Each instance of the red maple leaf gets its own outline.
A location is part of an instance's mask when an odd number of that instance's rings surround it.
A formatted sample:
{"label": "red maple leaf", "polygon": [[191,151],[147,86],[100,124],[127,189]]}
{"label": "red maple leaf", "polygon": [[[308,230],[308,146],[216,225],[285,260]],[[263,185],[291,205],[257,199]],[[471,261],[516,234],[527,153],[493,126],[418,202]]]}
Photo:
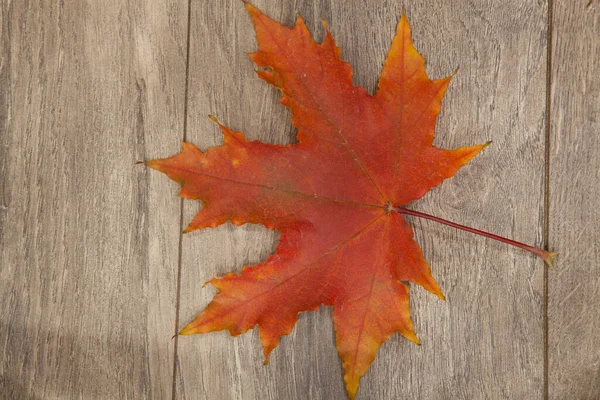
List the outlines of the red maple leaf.
{"label": "red maple leaf", "polygon": [[340,53],[329,31],[320,45],[313,40],[300,16],[293,28],[285,27],[267,17],[246,2],[256,33],[259,50],[249,56],[260,68],[256,74],[282,91],[281,103],[291,109],[293,123],[298,129],[297,144],[284,146],[247,141],[243,134],[219,124],[224,136],[224,145],[202,152],[191,144],[183,143],[183,152],[171,158],[149,161],[147,165],[164,173],[182,185],[180,196],[203,201],[204,207],[184,231],[217,226],[229,221],[237,225],[248,223],[261,224],[282,233],[276,253],[261,263],[210,281],[219,291],[207,308],[179,333],[183,335],[223,330],[237,336],[258,325],[266,361],[282,335],[290,333],[300,312],[314,310],[323,304],[333,307],[337,346],[343,364],[347,393],[353,398],[380,345],[396,332],[419,345],[410,316],[408,288],[402,281],[414,282],[443,299],[443,295],[426,262],[409,226],[398,208],[421,197],[432,188],[453,175],[486,145],[480,145],[448,150],[433,146],[435,122],[451,77],[432,81],[427,77],[423,59],[413,46],[406,16],[401,18],[383,69],[375,96],[352,84],[352,68],[340,59]]}

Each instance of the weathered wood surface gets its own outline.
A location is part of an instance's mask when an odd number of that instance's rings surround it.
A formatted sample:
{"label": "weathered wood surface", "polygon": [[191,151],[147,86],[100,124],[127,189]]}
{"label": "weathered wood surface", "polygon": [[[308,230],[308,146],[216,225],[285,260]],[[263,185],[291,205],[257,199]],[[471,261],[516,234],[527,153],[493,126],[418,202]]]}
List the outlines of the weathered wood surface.
{"label": "weathered wood surface", "polygon": [[[542,244],[547,8],[537,1],[502,2],[438,1],[406,2],[405,7],[412,24],[416,47],[427,57],[429,74],[439,78],[461,67],[448,93],[435,142],[448,148],[494,140],[494,144],[455,177],[415,204],[415,208],[528,242]],[[412,290],[413,315],[423,346],[417,347],[397,335],[382,347],[369,373],[364,377],[358,397],[374,399],[420,398],[542,398],[543,392],[544,355],[543,338],[543,263],[524,252],[431,223],[414,221],[418,238],[449,301],[443,302],[421,289]],[[177,398],[234,399],[345,399],[340,362],[336,353],[330,308],[301,315],[295,329],[272,354],[269,366],[263,367],[257,331],[233,339],[225,332],[178,338]],[[249,138],[275,143],[290,143],[295,139],[289,111],[279,104],[279,92],[258,79],[246,54],[256,48],[251,21],[237,0],[220,1],[218,7],[194,3],[192,10],[188,140],[204,149],[222,143],[220,130],[206,116],[211,114],[230,127],[244,131]],[[354,66],[355,82],[373,91],[401,12],[401,4],[390,2],[254,2],[268,15],[291,26],[299,12],[317,38],[323,38],[322,19],[327,20],[345,59]],[[273,251],[275,236],[260,226],[226,226],[192,233],[183,237],[180,329],[203,309],[217,291],[203,285],[210,277],[240,270],[243,265],[256,263]],[[200,206],[186,200],[184,222],[189,222]]]}
{"label": "weathered wood surface", "polygon": [[167,0],[81,2],[2,1],[2,58],[0,62],[1,109],[0,168],[0,399],[107,398],[168,398],[172,391],[173,341],[169,340],[175,329],[176,280],[178,255],[180,201],[172,196],[170,184],[134,162],[179,150],[182,133],[185,78],[187,3]]}
{"label": "weathered wood surface", "polygon": [[556,269],[549,272],[549,399],[600,399],[600,321],[598,317],[600,308],[600,200],[600,1],[557,2],[554,10],[553,27],[552,110],[550,172],[550,219],[549,242],[552,247],[561,250],[561,257]]}
{"label": "weathered wood surface", "polygon": [[[201,285],[208,279],[262,260],[275,249],[276,235],[259,226],[225,226],[184,235],[180,252],[180,200],[175,197],[177,185],[133,162],[176,153],[184,136],[184,121],[187,117],[187,140],[203,149],[222,143],[220,131],[206,116],[212,114],[249,137],[272,143],[293,143],[294,133],[288,110],[279,105],[278,92],[257,78],[246,55],[256,47],[250,20],[239,1],[148,0],[59,3],[6,0],[0,6],[0,326],[0,398],[155,398],[222,399],[345,399],[329,308],[302,315],[293,333],[284,338],[264,368],[257,331],[234,338],[223,332],[172,339],[178,314],[181,328],[207,304],[216,290]],[[600,99],[600,3],[592,1],[554,2],[550,160],[545,158],[548,1],[426,0],[405,2],[417,49],[426,56],[431,77],[442,77],[460,67],[447,95],[438,126],[436,144],[447,148],[493,140],[494,144],[451,179],[414,204],[413,208],[540,246],[544,243],[545,165],[551,163],[549,245],[563,254],[549,274],[549,299],[544,298],[543,263],[527,253],[433,223],[410,219],[448,301],[443,303],[419,288],[412,291],[413,318],[423,346],[417,347],[397,336],[387,341],[361,385],[359,399],[513,399],[545,397],[544,303],[549,305],[548,397],[552,399],[591,399],[600,397],[599,275],[594,256],[598,255],[598,142]],[[300,12],[317,39],[323,38],[321,19],[327,20],[345,58],[354,68],[356,82],[372,92],[402,9],[401,3],[384,1],[255,1],[270,16],[289,25]],[[185,201],[183,225],[193,217],[200,204]],[[186,62],[189,67],[188,112],[185,116]],[[176,280],[180,269],[180,295]],[[188,37],[188,4],[191,24]]]}

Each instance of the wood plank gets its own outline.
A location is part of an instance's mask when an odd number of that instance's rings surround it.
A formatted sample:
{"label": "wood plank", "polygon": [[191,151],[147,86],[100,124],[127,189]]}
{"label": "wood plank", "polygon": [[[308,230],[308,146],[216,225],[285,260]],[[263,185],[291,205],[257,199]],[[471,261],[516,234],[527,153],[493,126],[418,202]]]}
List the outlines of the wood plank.
{"label": "wood plank", "polygon": [[0,354],[0,397],[13,399],[54,398],[168,398],[172,391],[173,343],[170,338],[175,326],[175,286],[177,270],[180,202],[172,196],[170,183],[134,162],[178,150],[182,134],[185,76],[187,0],[141,0],[126,2],[111,0],[100,2],[2,1],[1,117],[0,154]]}
{"label": "wood plank", "polygon": [[550,187],[550,226],[549,245],[561,253],[556,269],[549,271],[549,399],[597,399],[600,393],[600,323],[598,319],[598,310],[600,306],[600,268],[598,264],[600,235],[600,211],[597,204],[600,194],[600,179],[598,162],[600,155],[600,2],[577,1],[573,2],[555,2],[553,22],[553,48],[551,130]]}
{"label": "wood plank", "polygon": [[[417,209],[540,246],[542,239],[546,33],[546,6],[535,1],[437,1],[408,2],[405,7],[412,24],[416,47],[427,57],[430,75],[436,78],[452,73],[458,64],[461,69],[448,92],[435,143],[446,148],[494,140],[494,144],[459,174],[413,205]],[[358,398],[383,399],[410,398],[541,398],[543,390],[543,262],[524,252],[439,225],[412,219],[418,238],[449,301],[441,302],[418,287],[412,293],[413,316],[423,345],[419,348],[396,335],[385,344],[362,384]],[[272,354],[269,366],[263,367],[257,330],[233,339],[225,332],[179,338],[177,398],[228,399],[311,399],[345,398],[340,361],[337,356],[330,308],[302,314],[295,329]],[[274,143],[292,143],[295,137],[288,110],[280,105],[278,92],[255,77],[252,64],[245,55],[257,47],[249,18],[237,0],[220,0],[217,5],[196,5],[192,8],[189,108],[189,141],[203,149],[222,143],[220,131],[205,115],[213,114],[228,126],[244,131],[249,138]],[[270,16],[291,26],[298,11],[319,40],[323,35],[321,19],[327,20],[345,58],[355,69],[355,82],[373,91],[401,11],[401,3],[350,1],[295,1],[271,2],[259,0],[254,3]],[[272,252],[276,237],[259,226],[224,226],[184,235],[180,329],[208,304],[216,290],[201,287],[208,279],[262,260]],[[184,223],[190,221],[200,205],[186,201]]]}

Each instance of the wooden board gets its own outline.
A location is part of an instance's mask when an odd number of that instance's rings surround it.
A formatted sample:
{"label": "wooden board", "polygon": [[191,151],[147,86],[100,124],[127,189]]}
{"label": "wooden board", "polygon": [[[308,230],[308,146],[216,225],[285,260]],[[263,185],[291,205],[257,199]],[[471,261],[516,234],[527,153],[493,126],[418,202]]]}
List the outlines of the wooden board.
{"label": "wooden board", "polygon": [[600,395],[600,323],[598,317],[600,306],[600,267],[598,262],[600,237],[600,207],[600,1],[556,2],[553,17],[552,79],[553,83],[550,172],[550,247],[562,253],[555,269],[549,272],[549,399],[597,399]]}
{"label": "wooden board", "polygon": [[173,341],[169,340],[175,328],[175,287],[178,258],[180,201],[172,195],[173,185],[134,162],[177,151],[181,142],[184,104],[187,1],[170,0],[79,2],[33,2],[8,0],[1,4],[0,122],[0,397],[7,399],[99,398],[169,398],[172,388]]}
{"label": "wooden board", "polygon": [[[452,147],[494,140],[494,144],[452,179],[413,205],[416,209],[541,246],[543,238],[546,46],[547,4],[534,1],[436,1],[406,2],[405,6],[412,25],[416,46],[427,59],[431,77],[446,76],[461,67],[447,95],[437,133],[436,145]],[[396,336],[386,342],[362,383],[359,398],[382,399],[413,398],[542,398],[544,388],[543,263],[528,253],[435,224],[412,219],[419,240],[449,301],[441,302],[417,287],[412,298],[414,320],[423,345],[419,348]],[[330,308],[303,314],[294,330],[274,352],[269,366],[263,367],[257,331],[234,338],[223,332],[178,339],[176,398],[229,399],[310,399],[345,398],[341,366],[335,347]],[[249,138],[274,143],[291,143],[295,138],[289,112],[279,104],[278,92],[256,78],[246,54],[256,48],[251,22],[238,0],[222,0],[216,3],[192,3],[188,140],[203,149],[222,143],[220,131],[205,115],[212,114],[228,126],[244,131]],[[291,26],[298,12],[318,39],[322,38],[321,18],[327,20],[345,59],[354,66],[355,81],[372,92],[401,12],[401,3],[382,1],[260,2],[254,3],[270,16]],[[261,227],[248,225],[239,228],[228,225],[192,233],[183,237],[180,328],[196,316],[216,293],[212,287],[201,288],[208,279],[262,260],[273,251],[276,237]],[[199,208],[197,202],[185,202],[184,222],[188,223]]]}
{"label": "wooden board", "polygon": [[[303,399],[344,398],[341,367],[337,357],[329,308],[302,315],[293,333],[284,339],[265,368],[256,331],[234,339],[221,333],[169,340],[175,328],[180,227],[177,185],[133,162],[177,153],[183,134],[188,2],[174,0],[88,3],[29,3],[8,0],[0,5],[0,313],[0,398],[169,398],[173,390],[173,353],[178,342],[175,397],[211,399]],[[417,47],[427,58],[430,75],[438,78],[461,66],[446,98],[435,141],[446,148],[491,140],[495,143],[452,179],[415,204],[413,208],[534,244],[543,245],[545,93],[547,2],[433,1],[405,4]],[[384,345],[362,384],[359,398],[544,398],[543,267],[540,261],[523,252],[436,224],[410,219],[449,301],[441,302],[416,287],[412,292],[413,315],[423,346],[419,349],[396,336]],[[600,31],[600,2],[555,2],[553,19],[549,245],[562,253],[555,269],[549,271],[548,399],[594,399],[600,394],[598,304],[598,200]],[[221,143],[220,133],[206,115],[210,113],[254,139],[277,143],[294,142],[289,112],[279,105],[278,92],[257,79],[246,53],[256,49],[250,22],[238,0],[222,0],[209,4],[192,2],[188,140],[204,148]],[[290,25],[299,11],[319,40],[324,35],[319,20],[327,20],[346,58],[355,68],[355,81],[372,91],[402,8],[394,2],[256,2],[270,16]],[[216,291],[200,287],[209,278],[263,260],[273,249],[277,237],[259,226],[223,227],[183,236],[180,329],[204,307]],[[186,201],[184,221],[189,221],[200,205]]]}

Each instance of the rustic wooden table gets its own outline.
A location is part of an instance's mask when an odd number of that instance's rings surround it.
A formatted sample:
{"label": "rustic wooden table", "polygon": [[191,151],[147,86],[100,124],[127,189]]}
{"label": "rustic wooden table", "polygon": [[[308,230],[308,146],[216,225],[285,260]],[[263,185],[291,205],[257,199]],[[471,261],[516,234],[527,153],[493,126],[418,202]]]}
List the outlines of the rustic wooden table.
{"label": "rustic wooden table", "polygon": [[[201,205],[176,198],[177,184],[134,162],[175,154],[184,138],[203,149],[222,143],[219,129],[205,116],[209,113],[253,139],[277,143],[292,143],[295,131],[276,90],[257,79],[246,53],[256,49],[251,22],[239,0],[22,1],[5,0],[0,7],[0,340],[0,399],[90,398],[287,399],[344,399],[345,394],[329,308],[302,315],[295,329],[272,354],[270,366],[263,367],[257,331],[233,339],[223,332],[170,339],[206,305],[216,290],[201,286],[210,278],[261,260],[273,251],[276,235],[259,226],[224,226],[182,236],[180,232]],[[413,208],[563,253],[551,270],[529,253],[435,223],[411,218],[418,239],[448,300],[444,303],[420,288],[413,291],[412,310],[421,348],[395,335],[380,350],[359,391],[359,399],[595,399],[600,398],[600,199],[600,0],[426,0],[405,2],[416,46],[427,57],[430,77],[442,77],[461,67],[448,92],[437,129],[436,144],[447,148],[493,140],[494,144],[451,179],[414,204]],[[403,7],[401,1],[373,0],[272,1],[256,0],[255,4],[271,17],[290,25],[300,12],[317,39],[324,37],[320,19],[326,19],[346,59],[354,66],[355,81],[372,92]]]}

